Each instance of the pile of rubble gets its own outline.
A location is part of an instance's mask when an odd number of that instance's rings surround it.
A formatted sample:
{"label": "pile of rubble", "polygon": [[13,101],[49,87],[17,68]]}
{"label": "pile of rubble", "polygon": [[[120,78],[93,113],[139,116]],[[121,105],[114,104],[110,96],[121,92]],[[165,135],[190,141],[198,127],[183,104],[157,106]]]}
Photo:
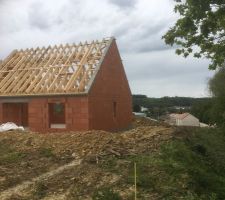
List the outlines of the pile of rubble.
{"label": "pile of rubble", "polygon": [[0,140],[10,140],[10,145],[14,148],[21,151],[25,151],[34,150],[40,148],[40,146],[53,149],[56,154],[68,154],[79,157],[83,157],[89,155],[98,155],[103,154],[106,152],[110,152],[118,155],[140,153],[150,148],[156,148],[160,145],[160,141],[164,141],[169,139],[172,135],[173,129],[170,127],[161,125],[157,122],[142,118],[138,118],[133,122],[134,128],[126,131],[113,133],[104,131],[93,131],[61,133],[54,133],[44,134],[30,133],[22,134],[13,130],[10,134],[7,132],[1,134]]}
{"label": "pile of rubble", "polygon": [[161,126],[170,127],[170,125],[162,121],[160,121],[146,117],[135,117],[133,121],[133,127],[146,126]]}

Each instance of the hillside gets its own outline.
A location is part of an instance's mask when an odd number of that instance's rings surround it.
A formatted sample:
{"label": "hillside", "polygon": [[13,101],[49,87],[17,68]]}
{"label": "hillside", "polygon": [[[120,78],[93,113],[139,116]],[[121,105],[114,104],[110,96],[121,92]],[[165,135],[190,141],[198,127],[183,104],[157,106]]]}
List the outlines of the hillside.
{"label": "hillside", "polygon": [[179,106],[190,107],[197,103],[207,102],[211,98],[202,98],[184,97],[164,97],[158,98],[148,97],[145,95],[132,95],[133,99],[133,103],[134,105],[137,104],[146,107],[150,108],[159,107],[168,107]]}
{"label": "hillside", "polygon": [[156,98],[148,97],[145,95],[132,95],[133,103],[133,111],[135,112],[139,112],[140,110],[140,105],[149,109],[149,111],[147,114],[149,117],[157,119],[160,117],[158,116],[164,115],[168,113],[181,113],[188,112],[195,116],[196,117],[202,122],[209,124],[215,124],[215,120],[211,110],[213,106],[215,103],[212,98],[205,97],[205,98],[182,97],[166,97]]}
{"label": "hillside", "polygon": [[225,188],[225,137],[219,130],[183,128],[176,128],[142,119],[136,119],[131,129],[125,131],[114,133],[99,131],[77,132],[65,133],[43,134],[16,132],[8,132],[0,134],[0,200],[9,199],[18,200],[43,199],[47,200],[54,199],[116,199],[134,199],[134,162],[137,162],[137,183],[138,199],[210,199],[225,199]]}

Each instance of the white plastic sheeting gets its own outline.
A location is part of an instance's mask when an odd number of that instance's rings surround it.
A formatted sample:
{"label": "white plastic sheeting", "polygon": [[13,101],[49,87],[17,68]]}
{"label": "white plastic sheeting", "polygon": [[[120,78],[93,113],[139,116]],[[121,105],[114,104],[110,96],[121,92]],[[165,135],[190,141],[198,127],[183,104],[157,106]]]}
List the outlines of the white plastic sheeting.
{"label": "white plastic sheeting", "polygon": [[14,123],[10,122],[6,122],[8,123],[5,123],[1,125],[0,126],[0,132],[2,132],[12,130],[20,130],[24,131],[24,127],[22,126],[18,126]]}

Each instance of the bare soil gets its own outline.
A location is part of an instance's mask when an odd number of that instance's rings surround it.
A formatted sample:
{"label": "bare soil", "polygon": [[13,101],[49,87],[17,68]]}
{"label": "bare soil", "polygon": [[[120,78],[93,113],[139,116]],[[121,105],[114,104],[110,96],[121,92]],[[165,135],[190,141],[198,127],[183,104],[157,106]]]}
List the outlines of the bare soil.
{"label": "bare soil", "polygon": [[[157,152],[161,144],[166,142],[173,137],[174,129],[168,125],[141,118],[137,118],[133,123],[133,127],[129,130],[114,133],[102,131],[73,132],[57,133],[41,134],[30,132],[24,132],[12,131],[0,133],[0,199],[5,200],[9,199],[20,200],[44,199],[48,200],[53,199],[61,200],[70,199],[92,199],[93,194],[97,189],[108,185],[121,195],[123,199],[131,199],[134,190],[132,181],[128,180],[129,176],[128,172],[133,166],[127,157],[141,154]],[[150,199],[158,199],[154,194],[148,194]]]}

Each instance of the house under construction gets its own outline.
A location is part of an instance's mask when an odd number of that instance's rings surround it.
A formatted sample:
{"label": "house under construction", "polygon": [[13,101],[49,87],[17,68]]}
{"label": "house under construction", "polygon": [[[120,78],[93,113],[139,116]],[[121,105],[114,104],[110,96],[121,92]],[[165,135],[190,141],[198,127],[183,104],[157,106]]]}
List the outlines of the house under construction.
{"label": "house under construction", "polygon": [[11,122],[27,127],[33,131],[46,132],[60,130],[88,130],[92,129],[111,130],[115,130],[128,127],[132,119],[132,102],[131,93],[116,43],[114,38],[100,40],[89,43],[88,42],[70,45],[69,44],[43,48],[20,50],[15,50],[5,59],[0,64],[0,123]]}

